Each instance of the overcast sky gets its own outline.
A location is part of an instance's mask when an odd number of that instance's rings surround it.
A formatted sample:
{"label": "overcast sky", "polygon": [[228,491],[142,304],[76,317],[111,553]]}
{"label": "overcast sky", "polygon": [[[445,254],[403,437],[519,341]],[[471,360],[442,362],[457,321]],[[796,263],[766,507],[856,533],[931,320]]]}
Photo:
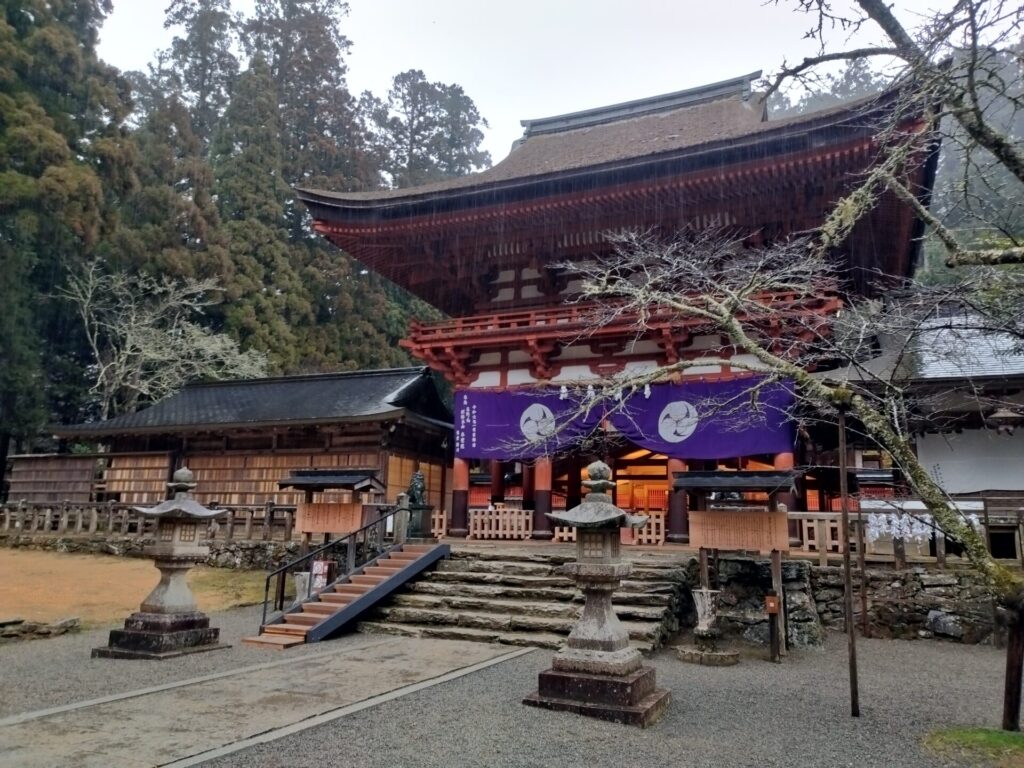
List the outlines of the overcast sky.
{"label": "overcast sky", "polygon": [[[814,52],[814,46],[802,39],[811,19],[792,11],[794,0],[782,0],[777,7],[755,0],[352,0],[344,32],[354,44],[348,58],[350,91],[357,94],[366,88],[383,97],[394,74],[413,68],[423,69],[428,79],[461,84],[490,124],[485,144],[496,162],[506,155],[512,142],[521,135],[520,119],[549,116],[687,88],[763,69],[768,74],[786,58],[793,60]],[[114,0],[114,11],[101,32],[100,55],[119,69],[144,69],[157,48],[165,47],[174,33],[161,28],[166,0]],[[894,0],[907,24],[934,4],[934,0]],[[234,9],[249,12],[252,0],[234,0]]]}

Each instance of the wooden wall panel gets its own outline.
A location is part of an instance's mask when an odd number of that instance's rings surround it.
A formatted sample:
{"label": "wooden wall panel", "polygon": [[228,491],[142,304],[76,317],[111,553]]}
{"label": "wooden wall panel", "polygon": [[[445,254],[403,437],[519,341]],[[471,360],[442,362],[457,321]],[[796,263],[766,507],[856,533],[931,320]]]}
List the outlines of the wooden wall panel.
{"label": "wooden wall panel", "polygon": [[11,502],[25,501],[31,503],[56,503],[67,501],[78,503],[90,502],[97,467],[97,456],[51,455],[26,456],[13,456],[8,497]]}
{"label": "wooden wall panel", "polygon": [[445,469],[441,463],[429,463],[415,458],[391,454],[388,459],[387,490],[387,498],[389,502],[394,502],[397,498],[398,494],[407,492],[412,475],[418,464],[424,476],[427,490],[427,502],[436,509],[442,508],[441,490],[442,486],[442,475]]}
{"label": "wooden wall panel", "polygon": [[168,489],[167,485],[171,470],[171,454],[113,454],[107,460],[107,467],[104,474],[106,497],[128,504],[155,504],[167,498]]}
{"label": "wooden wall panel", "polygon": [[[195,492],[197,500],[204,504],[239,505],[262,505],[269,501],[279,505],[295,505],[304,499],[304,492],[278,489],[278,482],[291,474],[294,470],[315,468],[319,469],[348,467],[357,468],[377,468],[378,458],[376,452],[356,451],[340,453],[281,452],[277,453],[190,453],[186,458],[186,463],[195,474],[198,486]],[[351,492],[329,492],[315,496],[318,501],[348,503],[353,501]]]}

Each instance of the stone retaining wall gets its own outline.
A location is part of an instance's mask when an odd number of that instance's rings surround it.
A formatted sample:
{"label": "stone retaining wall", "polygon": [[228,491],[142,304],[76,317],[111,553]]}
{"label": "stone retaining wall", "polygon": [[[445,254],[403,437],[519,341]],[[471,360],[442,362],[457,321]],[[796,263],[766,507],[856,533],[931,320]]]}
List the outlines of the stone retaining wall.
{"label": "stone retaining wall", "polygon": [[[0,534],[0,547],[87,554],[102,554],[129,557],[143,557],[143,546],[153,540],[132,536],[109,536],[105,534],[93,536],[61,536],[41,534],[9,534]],[[270,570],[298,557],[300,542],[248,541],[209,541],[210,553],[205,563],[209,566],[250,570]]]}
{"label": "stone retaining wall", "polygon": [[[937,571],[916,568],[907,570],[868,569],[868,634],[873,637],[906,639],[935,638],[967,643],[987,642],[992,638],[994,612],[991,594],[971,571],[959,570]],[[818,567],[811,568],[811,582],[818,613],[824,626],[840,630],[844,628],[843,603],[844,594],[842,570],[839,566]],[[856,571],[853,575],[854,610],[859,624],[860,600],[860,574]]]}

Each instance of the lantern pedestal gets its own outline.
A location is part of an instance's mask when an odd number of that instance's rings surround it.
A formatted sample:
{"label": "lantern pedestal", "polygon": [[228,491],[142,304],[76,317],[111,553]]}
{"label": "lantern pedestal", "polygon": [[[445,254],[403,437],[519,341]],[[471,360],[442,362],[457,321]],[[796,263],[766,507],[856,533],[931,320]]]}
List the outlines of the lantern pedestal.
{"label": "lantern pedestal", "polygon": [[170,489],[175,493],[174,497],[151,509],[141,509],[142,513],[157,518],[156,542],[144,549],[145,554],[152,556],[156,567],[160,572],[160,581],[142,603],[139,611],[125,619],[124,629],[110,631],[108,646],[93,649],[92,658],[122,658],[159,660],[230,647],[219,642],[219,629],[209,627],[210,618],[197,609],[194,597],[186,581],[187,571],[206,558],[208,548],[199,541],[199,523],[222,513],[204,508],[193,499],[190,492],[195,485],[190,471],[183,467],[175,473]]}
{"label": "lantern pedestal", "polygon": [[126,619],[124,629],[110,631],[109,646],[93,649],[92,656],[96,658],[126,658],[159,660],[177,657],[188,654],[222,649],[230,646],[219,642],[219,628],[210,628],[210,618],[202,612],[195,611],[190,613],[165,614],[137,612]]}
{"label": "lantern pedestal", "polygon": [[577,528],[577,562],[564,565],[559,571],[574,578],[585,598],[582,614],[569,635],[566,646],[555,655],[550,669],[540,673],[537,691],[524,699],[524,704],[643,727],[653,724],[661,717],[672,699],[668,690],[657,688],[654,669],[643,667],[641,652],[630,646],[628,633],[613,611],[612,596],[623,578],[631,572],[631,564],[621,562],[619,549],[621,522],[636,527],[644,524],[647,518],[632,518],[614,506],[604,491],[613,486],[607,465],[597,462],[588,467],[590,493],[581,505],[565,513],[547,515],[559,525],[571,525]]}

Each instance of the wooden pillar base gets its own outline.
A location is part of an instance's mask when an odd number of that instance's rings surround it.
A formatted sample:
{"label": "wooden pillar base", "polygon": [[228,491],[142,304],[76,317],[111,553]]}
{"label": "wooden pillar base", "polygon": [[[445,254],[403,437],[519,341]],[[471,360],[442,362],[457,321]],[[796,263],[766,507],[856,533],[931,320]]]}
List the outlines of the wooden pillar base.
{"label": "wooden pillar base", "polygon": [[533,520],[533,530],[531,538],[535,540],[551,540],[554,534],[551,528],[551,522],[546,513],[551,513],[552,493],[550,490],[536,490],[534,495],[535,505],[532,516]]}
{"label": "wooden pillar base", "polygon": [[447,535],[451,537],[464,538],[468,535],[468,502],[469,494],[468,490],[453,490],[452,495],[452,505],[450,526]]}

